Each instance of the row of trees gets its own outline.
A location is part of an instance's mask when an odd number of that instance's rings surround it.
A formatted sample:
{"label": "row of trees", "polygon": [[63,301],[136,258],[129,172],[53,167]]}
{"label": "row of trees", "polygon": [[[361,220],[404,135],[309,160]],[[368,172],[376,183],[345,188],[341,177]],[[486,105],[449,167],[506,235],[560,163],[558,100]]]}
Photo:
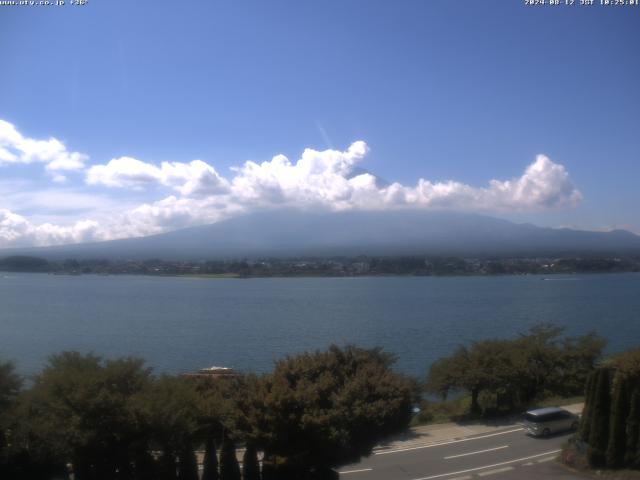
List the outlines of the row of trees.
{"label": "row of trees", "polygon": [[[221,379],[156,376],[137,358],[105,360],[95,356],[69,352],[53,356],[29,388],[23,388],[10,363],[0,364],[0,479],[37,479],[66,478],[71,468],[76,480],[105,480],[198,479],[196,451],[204,450],[202,480],[246,480],[278,478],[330,478],[335,475],[331,468],[366,456],[381,438],[407,428],[411,415],[411,406],[416,399],[415,382],[390,370],[395,358],[379,349],[341,348],[333,346],[326,351],[287,357],[276,363],[273,373],[259,377],[250,375]],[[257,451],[264,451],[263,468],[260,472]],[[242,473],[236,457],[240,452],[244,455]]]}
{"label": "row of trees", "polygon": [[640,349],[634,349],[617,356],[611,362],[591,373],[587,381],[585,407],[577,439],[587,444],[587,460],[592,467],[631,468],[640,468]]}
{"label": "row of trees", "polygon": [[461,346],[450,356],[438,360],[431,366],[426,383],[427,391],[445,397],[452,392],[465,392],[471,396],[471,414],[476,415],[482,413],[480,398],[484,396],[492,400],[492,405],[484,404],[485,410],[500,409],[509,411],[529,405],[533,402],[549,395],[564,396],[583,395],[586,378],[593,371],[606,342],[594,333],[578,337],[562,337],[562,328],[549,325],[538,325],[514,339],[477,341],[468,346]]}
{"label": "row of trees", "polygon": [[[168,479],[197,480],[199,462],[203,465],[202,480],[316,478],[334,478],[333,467],[359,460],[385,437],[406,428],[411,418],[411,407],[420,397],[416,381],[392,371],[393,356],[378,349],[332,346],[326,351],[287,357],[276,363],[272,373],[261,376],[247,375],[218,379],[154,375],[141,359],[132,358],[109,360],[69,351],[53,356],[26,389],[10,363],[0,363],[0,478],[66,478],[72,468],[76,480],[120,479],[125,480]],[[445,396],[451,392],[469,392],[472,414],[481,413],[482,397],[494,402],[483,406],[511,411],[549,395],[581,395],[589,378],[586,419],[581,426],[581,435],[589,444],[594,465],[640,465],[640,353],[617,357],[615,367],[595,369],[605,342],[593,333],[574,338],[562,337],[562,329],[542,324],[514,339],[476,341],[431,365],[426,385],[428,391]],[[242,470],[236,459],[242,455]]]}

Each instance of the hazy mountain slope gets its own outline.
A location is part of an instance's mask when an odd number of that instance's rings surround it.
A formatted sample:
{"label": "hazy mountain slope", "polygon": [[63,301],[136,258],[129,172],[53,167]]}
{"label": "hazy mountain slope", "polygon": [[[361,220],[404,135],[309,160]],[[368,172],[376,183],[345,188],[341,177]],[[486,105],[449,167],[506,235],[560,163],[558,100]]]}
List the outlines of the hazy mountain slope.
{"label": "hazy mountain slope", "polygon": [[367,212],[313,213],[293,211],[255,213],[210,225],[184,229],[153,236],[104,242],[32,249],[0,250],[0,256],[20,253],[52,258],[110,258],[133,259],[153,258],[172,259],[196,259],[267,256],[330,255],[354,255],[361,254],[384,255],[415,254],[487,255],[554,255],[584,253],[621,253],[640,252],[640,237],[625,231],[596,232],[543,228],[528,224],[518,224],[490,217],[471,214],[406,211],[400,212]]}

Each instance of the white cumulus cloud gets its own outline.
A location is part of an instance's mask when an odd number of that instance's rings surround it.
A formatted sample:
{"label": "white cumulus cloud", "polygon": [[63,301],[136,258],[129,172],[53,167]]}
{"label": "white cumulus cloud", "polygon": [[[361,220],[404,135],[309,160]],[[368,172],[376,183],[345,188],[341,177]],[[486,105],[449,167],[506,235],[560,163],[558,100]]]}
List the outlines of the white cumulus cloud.
{"label": "white cumulus cloud", "polygon": [[277,155],[270,161],[259,164],[248,160],[241,168],[235,169],[236,175],[231,182],[233,197],[237,203],[262,206],[286,204],[294,206],[303,206],[321,204],[330,208],[339,209],[347,206],[353,194],[356,182],[347,178],[352,168],[366,155],[368,148],[364,141],[356,141],[345,151],[330,150],[320,151],[305,149],[300,159],[293,164],[285,155]]}
{"label": "white cumulus cloud", "polygon": [[61,141],[52,137],[46,140],[39,140],[23,136],[13,124],[0,119],[0,165],[14,163],[33,163],[38,162],[46,164],[47,170],[54,172],[66,170],[80,170],[84,168],[84,164],[88,157],[81,153],[67,150],[66,146]]}
{"label": "white cumulus cloud", "polygon": [[378,205],[382,208],[386,206],[413,206],[424,208],[449,209],[467,211],[507,212],[512,211],[533,211],[577,206],[582,199],[582,195],[572,182],[564,166],[554,163],[546,155],[538,155],[535,161],[528,166],[522,176],[507,181],[491,180],[488,187],[475,187],[454,181],[436,182],[420,179],[415,187],[408,187],[395,183],[386,188],[375,191],[370,184],[367,188],[370,192],[365,202],[374,203],[377,195],[381,195]]}
{"label": "white cumulus cloud", "polygon": [[102,185],[110,187],[127,188],[140,190],[154,184],[158,184],[170,187],[184,195],[198,196],[222,193],[228,189],[228,182],[218,174],[214,168],[201,160],[195,160],[188,163],[176,162],[162,162],[160,167],[131,157],[122,157],[110,160],[107,164],[93,166],[88,169],[86,175],[86,182],[90,185]]}
{"label": "white cumulus cloud", "polygon": [[451,180],[436,182],[420,178],[413,187],[397,183],[381,186],[375,177],[368,173],[351,176],[355,166],[367,155],[368,147],[364,141],[356,141],[346,151],[305,149],[301,157],[294,163],[283,155],[277,155],[270,160],[259,163],[248,161],[233,170],[234,176],[229,179],[224,178],[210,165],[200,160],[195,160],[189,163],[163,162],[158,166],[129,157],[115,158],[103,165],[95,165],[88,169],[86,179],[87,184],[140,190],[152,185],[162,185],[173,189],[185,197],[215,197],[229,204],[244,208],[288,206],[293,207],[318,206],[332,210],[403,208],[427,208],[484,211],[517,211],[576,206],[582,197],[562,165],[554,163],[547,156],[539,155],[520,177],[508,180],[491,180],[487,187],[476,187]]}
{"label": "white cumulus cloud", "polygon": [[580,202],[582,196],[572,182],[565,168],[540,154],[519,178],[503,181],[492,179],[487,187],[476,187],[454,181],[435,182],[420,178],[415,186],[407,186],[397,183],[381,186],[373,175],[366,173],[350,177],[354,167],[366,155],[368,148],[364,142],[355,142],[344,152],[332,150],[318,151],[307,149],[295,164],[281,154],[270,161],[261,163],[246,162],[244,166],[236,170],[237,175],[231,180],[231,192],[235,201],[243,205],[278,206],[320,206],[333,210],[358,209],[392,209],[401,208],[446,209],[473,211],[515,211],[570,207]]}
{"label": "white cumulus cloud", "polygon": [[[519,177],[505,180],[492,179],[484,186],[473,186],[452,180],[436,181],[421,178],[413,185],[383,182],[357,165],[365,159],[369,149],[364,141],[356,141],[343,151],[332,149],[321,151],[306,148],[295,162],[281,154],[261,163],[249,161],[233,169],[228,179],[219,174],[213,166],[203,161],[151,163],[127,156],[115,158],[104,164],[93,165],[85,170],[86,185],[154,192],[158,188],[168,189],[173,193],[162,199],[131,207],[124,206],[108,216],[103,210],[92,219],[84,219],[67,225],[35,224],[8,209],[0,210],[0,246],[61,244],[156,234],[184,227],[215,222],[241,214],[263,209],[286,208],[320,209],[332,211],[357,210],[428,209],[486,212],[536,211],[572,207],[581,201],[582,195],[572,182],[566,168],[539,154]],[[26,158],[45,158],[46,147],[32,147],[8,122],[0,123],[0,162],[16,161],[17,155]],[[47,165],[62,165],[67,157],[61,155],[59,164],[50,159]],[[53,180],[65,181],[60,175]]]}
{"label": "white cumulus cloud", "polygon": [[40,246],[57,244],[78,243],[107,239],[108,237],[102,232],[98,223],[91,220],[80,220],[69,226],[62,226],[46,223],[35,225],[22,216],[5,209],[0,209],[0,246],[4,247],[21,246]]}

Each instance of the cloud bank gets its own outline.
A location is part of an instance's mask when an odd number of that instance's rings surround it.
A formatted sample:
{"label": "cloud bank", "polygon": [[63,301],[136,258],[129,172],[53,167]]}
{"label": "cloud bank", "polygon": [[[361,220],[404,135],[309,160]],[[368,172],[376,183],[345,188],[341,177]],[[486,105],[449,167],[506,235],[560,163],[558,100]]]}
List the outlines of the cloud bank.
{"label": "cloud bank", "polygon": [[141,204],[137,207],[115,213],[105,220],[81,219],[64,226],[47,223],[35,226],[26,218],[0,206],[0,246],[45,245],[129,237],[159,233],[183,227],[215,222],[240,214],[265,209],[289,208],[320,209],[331,211],[412,209],[487,212],[537,211],[573,207],[581,201],[582,195],[572,182],[566,169],[543,155],[538,155],[519,177],[507,180],[491,180],[485,187],[477,187],[454,181],[436,182],[420,178],[413,187],[395,182],[388,185],[358,167],[370,150],[364,141],[356,141],[343,151],[330,149],[322,151],[307,148],[295,162],[281,154],[261,163],[248,161],[233,170],[227,179],[205,161],[151,163],[127,156],[112,159],[106,163],[84,167],[87,156],[70,151],[56,139],[36,140],[23,137],[10,123],[0,121],[0,164],[42,162],[48,170],[78,170],[83,172],[86,188],[106,190],[114,195],[122,195],[128,191],[165,196],[159,200]]}
{"label": "cloud bank", "polygon": [[86,174],[86,182],[90,185],[101,185],[120,188],[143,189],[155,183],[172,188],[186,196],[194,196],[215,195],[227,192],[229,186],[227,181],[219,175],[213,167],[200,160],[194,160],[189,163],[173,162],[162,162],[160,167],[129,157],[121,157],[110,161],[105,165],[96,165],[89,168]]}
{"label": "cloud bank", "polygon": [[0,167],[4,164],[27,164],[37,162],[44,163],[47,170],[53,173],[55,181],[60,181],[64,178],[58,171],[65,171],[82,170],[88,157],[82,153],[69,151],[62,142],[53,137],[46,140],[38,140],[24,136],[9,122],[0,119]]}
{"label": "cloud bank", "polygon": [[49,223],[34,225],[25,218],[6,209],[0,209],[0,245],[5,246],[42,245],[48,245],[72,243],[79,243],[103,239],[105,234],[100,231],[100,226],[97,222],[89,220],[76,221],[72,226],[60,226]]}

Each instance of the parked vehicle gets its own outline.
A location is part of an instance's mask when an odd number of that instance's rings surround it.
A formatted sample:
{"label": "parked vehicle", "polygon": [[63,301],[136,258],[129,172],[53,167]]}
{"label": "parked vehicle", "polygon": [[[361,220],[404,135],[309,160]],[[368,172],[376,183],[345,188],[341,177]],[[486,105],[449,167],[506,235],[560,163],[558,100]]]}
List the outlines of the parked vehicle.
{"label": "parked vehicle", "polygon": [[527,433],[533,436],[547,436],[554,433],[577,429],[579,422],[578,416],[564,409],[555,407],[528,410],[524,415],[523,425]]}

